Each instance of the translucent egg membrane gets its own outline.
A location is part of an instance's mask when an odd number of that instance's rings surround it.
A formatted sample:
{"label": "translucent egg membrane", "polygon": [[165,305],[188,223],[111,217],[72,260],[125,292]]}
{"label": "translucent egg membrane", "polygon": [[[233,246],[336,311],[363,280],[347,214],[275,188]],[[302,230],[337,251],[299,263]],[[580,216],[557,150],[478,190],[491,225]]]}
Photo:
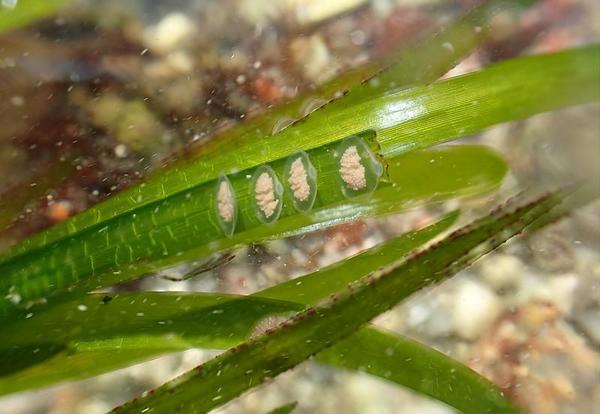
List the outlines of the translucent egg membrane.
{"label": "translucent egg membrane", "polygon": [[307,212],[313,207],[318,190],[317,185],[317,172],[308,155],[305,151],[301,151],[289,157],[285,165],[285,183],[286,189],[289,195],[288,199],[291,201],[296,209],[301,212]]}
{"label": "translucent egg membrane", "polygon": [[260,221],[264,223],[270,223],[276,221],[279,217],[281,213],[283,204],[283,186],[273,168],[267,165],[262,165],[255,170],[251,183],[250,192],[252,193],[255,212]]}
{"label": "translucent egg membrane", "polygon": [[382,163],[379,162],[374,153],[362,137],[352,136],[343,140],[337,147],[335,156],[338,161],[339,184],[345,197],[350,198],[373,192],[378,186],[380,178],[384,171]]}
{"label": "translucent egg membrane", "polygon": [[[227,178],[231,184],[236,201],[236,221],[234,225],[235,233],[250,231],[261,233],[260,225],[277,222],[285,217],[298,215],[299,212],[307,214],[320,207],[342,204],[348,198],[372,192],[378,185],[383,172],[382,163],[376,156],[377,143],[374,132],[369,131],[307,151],[300,151],[289,156],[254,168],[228,174]],[[365,185],[353,188],[341,178],[340,168],[341,156],[348,147],[355,147],[356,154],[349,159],[359,161],[358,170],[363,168]],[[216,223],[225,234],[230,234],[232,228],[228,222],[223,223],[223,217],[215,207]],[[215,192],[221,184],[217,181]]]}
{"label": "translucent egg membrane", "polygon": [[227,176],[221,175],[218,180],[215,191],[215,209],[218,221],[221,228],[226,236],[232,236],[236,227],[238,212],[237,202],[234,189],[230,181]]}

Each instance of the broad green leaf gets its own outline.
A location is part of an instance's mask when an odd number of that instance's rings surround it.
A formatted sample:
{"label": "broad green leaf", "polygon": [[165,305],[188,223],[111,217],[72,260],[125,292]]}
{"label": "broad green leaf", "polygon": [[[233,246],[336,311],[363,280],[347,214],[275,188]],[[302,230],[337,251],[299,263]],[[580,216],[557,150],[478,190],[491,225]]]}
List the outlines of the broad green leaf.
{"label": "broad green leaf", "polygon": [[[600,76],[596,69],[600,57],[598,45],[554,54],[522,58],[498,64],[479,72],[440,82],[429,87],[406,89],[380,96],[324,117],[323,111],[317,111],[304,121],[263,142],[261,146],[241,147],[222,156],[223,160],[207,162],[199,160],[192,171],[178,176],[182,183],[199,177],[214,178],[220,171],[229,171],[233,162],[239,170],[263,161],[281,158],[297,150],[299,142],[305,148],[334,141],[350,134],[372,128],[377,134],[376,139],[382,146],[382,152],[396,154],[474,132],[493,124],[564,106],[586,102],[600,98],[597,88],[589,88]],[[155,220],[157,225],[164,223],[157,245],[171,245],[174,234],[185,227],[192,231],[195,227],[186,221],[201,217],[206,223],[207,205],[193,205],[197,195],[210,190],[214,185],[205,184],[148,205],[128,215],[121,216],[80,234],[85,239],[104,236],[109,240],[96,241],[108,246],[85,264],[73,263],[68,279],[90,276],[89,269],[93,267],[97,273],[116,261],[123,264],[144,259],[127,247],[117,250],[115,239],[137,241],[134,220],[143,224]],[[79,224],[81,219],[75,219],[27,241],[4,254],[2,269],[5,273],[16,266],[23,274],[41,272],[40,264],[25,254],[18,257],[19,253],[31,251],[33,258],[52,265],[53,261],[64,267],[64,255],[77,248],[82,249],[86,244],[73,238],[65,240],[65,244],[77,244],[70,249],[53,244],[54,260],[48,252],[35,250],[54,240],[87,227]],[[85,213],[85,217],[95,216],[94,223],[100,223],[106,218],[100,206]],[[43,274],[53,282],[57,279],[45,264]],[[39,280],[34,288],[43,294],[45,283]],[[179,188],[177,182],[167,182],[163,189]],[[146,195],[129,193],[127,197],[144,199]],[[150,245],[148,241],[138,243],[143,249]],[[203,235],[207,229],[203,226],[197,232]],[[528,94],[514,95],[525,88]],[[24,261],[35,269],[29,269],[20,261]],[[153,213],[162,208],[163,214]],[[136,247],[136,243],[129,243],[132,249]],[[179,248],[173,253],[178,253],[185,249]],[[452,112],[457,119],[449,117]],[[145,234],[142,228],[137,233]],[[69,256],[78,256],[74,251]]]}
{"label": "broad green leaf", "polygon": [[[238,147],[234,150],[199,159],[181,169],[165,170],[156,181],[149,181],[113,199],[108,207],[99,206],[72,222],[36,238],[16,249],[14,253],[28,250],[102,222],[118,211],[128,211],[138,204],[154,202],[172,194],[214,179],[221,173],[249,168],[285,157],[300,149],[306,150],[328,144],[366,130],[375,130],[385,155],[393,155],[475,133],[498,123],[524,118],[533,114],[600,99],[600,92],[588,86],[597,82],[600,77],[596,69],[599,58],[599,46],[583,48],[554,54],[522,58],[500,63],[478,72],[436,83],[430,86],[393,90],[342,108],[332,114],[326,107],[313,113],[303,121],[271,137],[261,139],[261,146],[254,145],[256,141]],[[527,94],[516,94],[525,89]]]}
{"label": "broad green leaf", "polygon": [[[482,193],[496,188],[506,172],[506,164],[491,150],[478,146],[458,146],[410,153],[390,159],[388,171],[393,184],[382,183],[376,193],[347,200],[333,201],[335,197],[342,197],[339,187],[332,191],[319,193],[330,200],[316,200],[322,207],[316,207],[307,215],[284,210],[279,221],[270,225],[253,225],[229,238],[223,236],[214,217],[213,204],[202,191],[214,194],[214,187],[200,188],[198,193],[181,194],[177,200],[167,200],[159,206],[148,206],[135,217],[123,217],[98,230],[90,230],[54,244],[52,249],[46,252],[34,252],[1,265],[0,269],[9,276],[0,280],[3,296],[13,301],[3,301],[4,309],[15,317],[23,318],[31,312],[38,313],[43,306],[22,308],[30,301],[43,296],[51,305],[59,299],[46,295],[52,291],[78,284],[79,290],[71,290],[71,295],[128,280],[157,268],[186,260],[191,260],[238,245],[310,231],[362,217],[381,215],[401,211],[424,201],[439,201],[453,197]],[[325,173],[321,181],[325,185],[329,177]]]}
{"label": "broad green leaf", "polygon": [[[550,195],[512,211],[507,207],[455,232],[431,248],[421,251],[360,279],[318,306],[307,309],[274,330],[238,346],[147,394],[118,407],[115,412],[136,412],[144,408],[156,413],[179,411],[196,412],[206,412],[234,398],[241,393],[292,367],[350,335],[374,317],[387,310],[412,293],[426,286],[440,282],[520,232],[528,225],[560,203],[561,195]],[[519,412],[516,408],[507,405],[502,412]]]}
{"label": "broad green leaf", "polygon": [[[4,31],[17,28],[31,23],[37,20],[51,16],[73,1],[71,0],[14,0],[6,2],[0,2],[0,33]],[[14,3],[14,6],[8,5]]]}
{"label": "broad green leaf", "polygon": [[201,346],[207,348],[226,348],[247,338],[252,332],[253,326],[267,315],[301,310],[304,306],[295,302],[249,296],[243,297],[233,295],[184,292],[147,292],[143,293],[93,294],[71,302],[67,302],[31,316],[26,322],[15,325],[13,329],[0,331],[0,347],[17,347],[50,341],[57,343],[71,343],[74,348],[87,347],[80,342],[97,342],[96,347],[116,346],[117,342],[120,347],[151,347],[152,337],[165,337],[166,341],[159,341],[161,349],[165,343],[180,341],[187,346]]}
{"label": "broad green leaf", "polygon": [[[278,134],[270,138],[273,125],[282,118],[288,117],[302,105],[299,101],[283,105],[280,109],[226,131],[215,139],[199,149],[201,157],[180,161],[170,168],[156,172],[153,178],[104,202],[64,223],[55,225],[52,229],[31,238],[4,254],[5,258],[39,248],[65,237],[77,233],[115,217],[190,189],[217,177],[220,173],[247,168],[289,155],[299,149],[313,148],[368,128],[354,128],[350,131],[339,130],[335,136],[314,137],[320,126],[309,117],[301,123],[304,129],[308,120],[312,134],[305,137],[303,133],[294,135],[294,147],[278,154],[274,151],[287,140]],[[510,8],[528,5],[532,1],[491,0],[473,10],[458,21],[450,24],[438,33],[428,36],[415,47],[402,51],[386,71],[379,76],[384,82],[371,82],[359,85],[343,98],[321,110],[348,112],[352,102],[360,103],[369,97],[379,96],[391,89],[433,82],[456,64],[486,37],[490,21],[493,16]],[[355,73],[347,74],[348,79],[337,79],[320,89],[328,101],[341,88],[345,89],[349,81],[357,81],[373,74],[378,65],[372,68],[360,69]],[[297,129],[288,127],[286,134]],[[295,136],[303,136],[300,144]],[[256,140],[262,140],[261,145],[256,145]],[[244,154],[250,151],[250,159]],[[350,118],[355,116],[350,110]]]}
{"label": "broad green leaf", "polygon": [[401,385],[445,403],[464,413],[482,414],[487,413],[491,414],[507,412],[517,412],[493,384],[461,363],[413,340],[403,337],[399,337],[373,328],[361,328],[354,334],[319,353],[314,358],[318,362],[353,371],[361,371]]}

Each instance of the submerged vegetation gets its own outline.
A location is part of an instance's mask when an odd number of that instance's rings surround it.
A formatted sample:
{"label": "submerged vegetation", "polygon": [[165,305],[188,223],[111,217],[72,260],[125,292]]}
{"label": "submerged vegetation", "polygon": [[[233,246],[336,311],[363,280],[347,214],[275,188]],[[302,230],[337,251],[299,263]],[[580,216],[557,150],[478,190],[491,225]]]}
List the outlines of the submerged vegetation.
{"label": "submerged vegetation", "polygon": [[[347,370],[365,372],[429,396],[465,413],[516,413],[521,411],[496,385],[453,359],[420,343],[379,329],[370,322],[414,293],[448,279],[516,235],[537,230],[550,221],[558,220],[581,204],[579,187],[556,188],[542,195],[531,190],[469,224],[445,235],[461,213],[440,208],[438,218],[349,258],[248,295],[207,292],[160,292],[126,288],[131,283],[170,267],[201,261],[197,274],[224,262],[233,248],[308,233],[369,217],[381,217],[420,206],[440,206],[447,200],[491,193],[501,186],[509,168],[505,160],[492,148],[475,144],[435,146],[477,133],[488,127],[556,109],[600,100],[600,71],[600,45],[592,45],[551,53],[512,58],[457,77],[438,79],[488,39],[494,18],[509,10],[526,10],[530,1],[489,1],[472,9],[390,57],[352,70],[319,86],[324,97],[308,110],[300,97],[227,128],[215,128],[209,140],[189,150],[190,154],[159,168],[137,184],[84,211],[0,252],[0,394],[8,394],[102,374],[165,354],[193,348],[229,350],[152,391],[115,408],[115,412],[207,412],[313,357],[316,362]],[[19,2],[14,10],[0,9],[0,31],[13,30],[67,2]],[[126,104],[116,99],[92,118],[108,123],[112,109]],[[302,401],[279,407],[272,412],[292,412]],[[291,115],[291,122],[272,130]],[[585,192],[585,203],[596,195]]]}

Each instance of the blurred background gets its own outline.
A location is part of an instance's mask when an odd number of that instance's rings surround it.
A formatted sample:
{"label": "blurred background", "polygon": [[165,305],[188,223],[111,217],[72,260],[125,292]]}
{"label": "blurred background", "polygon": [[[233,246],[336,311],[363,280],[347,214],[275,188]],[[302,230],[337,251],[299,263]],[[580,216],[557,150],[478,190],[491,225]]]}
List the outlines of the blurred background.
{"label": "blurred background", "polygon": [[[179,158],[189,157],[220,131],[300,96],[306,96],[298,117],[323,104],[329,97],[319,95],[319,86],[352,69],[380,63],[478,4],[472,0],[273,0],[63,1],[51,16],[22,27],[3,30],[9,12],[20,0],[0,0],[0,249],[86,209]],[[600,413],[600,204],[596,203],[530,237],[510,243],[443,285],[419,294],[377,319],[376,324],[426,343],[466,363],[499,385],[510,397],[534,413]],[[230,263],[191,280],[175,283],[151,276],[124,289],[220,291],[245,294],[308,272],[366,249],[392,236],[430,223],[439,212],[462,207],[464,221],[486,212],[492,206],[523,188],[543,188],[592,176],[600,186],[600,106],[595,104],[539,115],[524,121],[502,125],[465,140],[489,144],[507,158],[511,170],[501,189],[494,195],[415,210],[397,216],[354,222],[309,235],[243,248]],[[392,413],[438,414],[454,412],[448,407],[362,374],[345,373],[307,362],[219,410],[224,413],[259,413],[292,400],[302,401],[297,413]],[[594,0],[540,0],[524,12],[510,10],[493,18],[491,38],[444,77],[457,76],[514,56],[552,52],[600,40],[600,3]],[[215,355],[216,351],[191,350],[76,383],[0,398],[0,413],[101,413]],[[275,132],[294,120],[285,118],[272,125]]]}

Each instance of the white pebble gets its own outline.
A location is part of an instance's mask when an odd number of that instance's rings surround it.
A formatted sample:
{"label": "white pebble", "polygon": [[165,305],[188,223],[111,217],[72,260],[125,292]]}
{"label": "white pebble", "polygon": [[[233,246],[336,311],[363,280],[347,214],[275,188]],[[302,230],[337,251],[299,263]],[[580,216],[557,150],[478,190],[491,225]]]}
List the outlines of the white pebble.
{"label": "white pebble", "polygon": [[502,254],[497,254],[487,257],[486,260],[481,261],[481,274],[483,278],[489,285],[495,289],[504,289],[517,286],[526,272],[526,268],[519,258],[512,255]]}
{"label": "white pebble", "polygon": [[127,149],[126,145],[122,144],[119,144],[115,146],[114,151],[116,157],[121,158],[125,158],[127,155]]}
{"label": "white pebble", "polygon": [[165,17],[154,27],[148,29],[145,34],[145,39],[146,43],[151,49],[161,53],[165,53],[174,50],[184,41],[192,37],[195,31],[194,23],[185,15],[181,13],[171,13]]}
{"label": "white pebble", "polygon": [[459,288],[456,295],[456,302],[452,316],[456,332],[463,338],[469,340],[477,339],[491,325],[501,312],[501,307],[500,302],[494,293],[479,282],[471,281],[465,281]]}
{"label": "white pebble", "polygon": [[574,274],[568,274],[551,278],[548,281],[551,293],[550,301],[562,312],[565,314],[570,314],[575,304],[575,292],[578,285],[578,276]]}

